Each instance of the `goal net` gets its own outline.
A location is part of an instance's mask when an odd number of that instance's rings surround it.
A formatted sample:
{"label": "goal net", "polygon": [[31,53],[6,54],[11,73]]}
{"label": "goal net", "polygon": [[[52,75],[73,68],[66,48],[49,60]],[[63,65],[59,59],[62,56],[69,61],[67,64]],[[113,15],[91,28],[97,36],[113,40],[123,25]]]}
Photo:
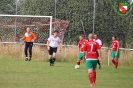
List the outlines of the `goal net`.
{"label": "goal net", "polygon": [[21,37],[22,39],[22,37],[26,31],[26,27],[30,27],[32,32],[33,32],[38,36],[38,40],[35,42],[40,43],[46,43],[47,39],[52,33],[53,30],[57,30],[59,31],[59,35],[62,40],[64,35],[69,22],[67,21],[57,19],[53,19],[52,16],[41,16],[25,15],[4,15],[0,14],[0,41],[3,42],[18,42]]}

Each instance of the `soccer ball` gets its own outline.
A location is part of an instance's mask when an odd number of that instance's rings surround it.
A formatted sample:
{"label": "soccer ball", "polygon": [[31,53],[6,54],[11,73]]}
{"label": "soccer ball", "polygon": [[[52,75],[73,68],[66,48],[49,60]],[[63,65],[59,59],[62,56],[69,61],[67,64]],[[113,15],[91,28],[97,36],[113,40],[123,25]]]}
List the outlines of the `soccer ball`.
{"label": "soccer ball", "polygon": [[80,66],[79,65],[75,65],[75,69],[79,69]]}

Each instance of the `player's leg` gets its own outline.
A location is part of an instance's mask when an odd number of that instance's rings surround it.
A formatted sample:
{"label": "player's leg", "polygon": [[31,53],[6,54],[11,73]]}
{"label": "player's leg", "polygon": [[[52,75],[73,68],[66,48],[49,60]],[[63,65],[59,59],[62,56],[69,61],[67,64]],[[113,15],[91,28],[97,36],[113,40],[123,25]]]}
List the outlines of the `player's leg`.
{"label": "player's leg", "polygon": [[118,64],[118,59],[117,58],[113,59],[115,60],[115,67],[117,70]]}
{"label": "player's leg", "polygon": [[[101,66],[101,64],[99,60],[98,60],[99,69],[103,68]],[[99,57],[98,51],[96,52],[98,56]]]}
{"label": "player's leg", "polygon": [[53,49],[51,46],[49,52],[48,50],[49,54],[49,58],[50,66],[53,66],[52,61]]}
{"label": "player's leg", "polygon": [[28,59],[28,52],[27,54],[28,47],[28,43],[25,43],[24,54],[25,52],[25,61],[29,60]]}
{"label": "player's leg", "polygon": [[29,61],[31,61],[32,55],[32,49],[33,43],[29,44],[29,53],[30,57],[29,55]]}
{"label": "player's leg", "polygon": [[115,52],[113,50],[111,54],[112,60],[112,62],[115,66],[115,59],[114,61],[115,56]]}
{"label": "player's leg", "polygon": [[97,64],[97,59],[96,61],[90,60],[86,60],[86,69],[88,69],[88,78],[90,82],[90,86],[94,86],[95,85],[96,77],[96,73],[95,69]]}
{"label": "player's leg", "polygon": [[55,61],[56,61],[56,57],[57,47],[53,49],[53,58],[52,60],[53,66]]}
{"label": "player's leg", "polygon": [[115,67],[117,70],[118,64],[118,59],[120,55],[119,50],[117,54],[117,56],[116,54],[114,61],[115,59]]}
{"label": "player's leg", "polygon": [[83,53],[80,52],[78,56],[78,61],[77,59],[76,65],[80,66],[80,62],[83,58]]}
{"label": "player's leg", "polygon": [[99,60],[98,60],[99,69],[103,68],[101,66],[101,64]]}
{"label": "player's leg", "polygon": [[94,80],[94,85],[96,82],[96,69],[98,61],[99,60],[93,60],[93,68]]}

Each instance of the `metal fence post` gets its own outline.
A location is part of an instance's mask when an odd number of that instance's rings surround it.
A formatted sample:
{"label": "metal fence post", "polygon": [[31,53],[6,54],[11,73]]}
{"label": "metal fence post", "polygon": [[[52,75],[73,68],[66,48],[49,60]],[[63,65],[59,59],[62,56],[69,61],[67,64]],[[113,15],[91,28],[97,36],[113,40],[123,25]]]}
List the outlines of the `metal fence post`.
{"label": "metal fence post", "polygon": [[108,47],[108,67],[110,64],[110,49]]}
{"label": "metal fence post", "polygon": [[66,59],[66,46],[63,47],[65,47],[64,54],[64,59]]}

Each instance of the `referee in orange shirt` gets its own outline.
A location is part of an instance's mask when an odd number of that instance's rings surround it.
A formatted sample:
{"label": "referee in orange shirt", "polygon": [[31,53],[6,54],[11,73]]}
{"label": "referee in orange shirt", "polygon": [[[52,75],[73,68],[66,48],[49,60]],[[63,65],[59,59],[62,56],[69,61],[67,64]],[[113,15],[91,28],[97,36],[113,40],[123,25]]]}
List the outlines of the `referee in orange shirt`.
{"label": "referee in orange shirt", "polygon": [[[25,61],[31,61],[32,55],[32,48],[34,40],[38,38],[37,37],[33,32],[31,32],[29,27],[26,28],[26,33],[24,35],[22,39],[23,40],[25,41],[25,50],[24,48],[25,56]],[[28,59],[28,55],[27,51],[29,48],[29,57]]]}

